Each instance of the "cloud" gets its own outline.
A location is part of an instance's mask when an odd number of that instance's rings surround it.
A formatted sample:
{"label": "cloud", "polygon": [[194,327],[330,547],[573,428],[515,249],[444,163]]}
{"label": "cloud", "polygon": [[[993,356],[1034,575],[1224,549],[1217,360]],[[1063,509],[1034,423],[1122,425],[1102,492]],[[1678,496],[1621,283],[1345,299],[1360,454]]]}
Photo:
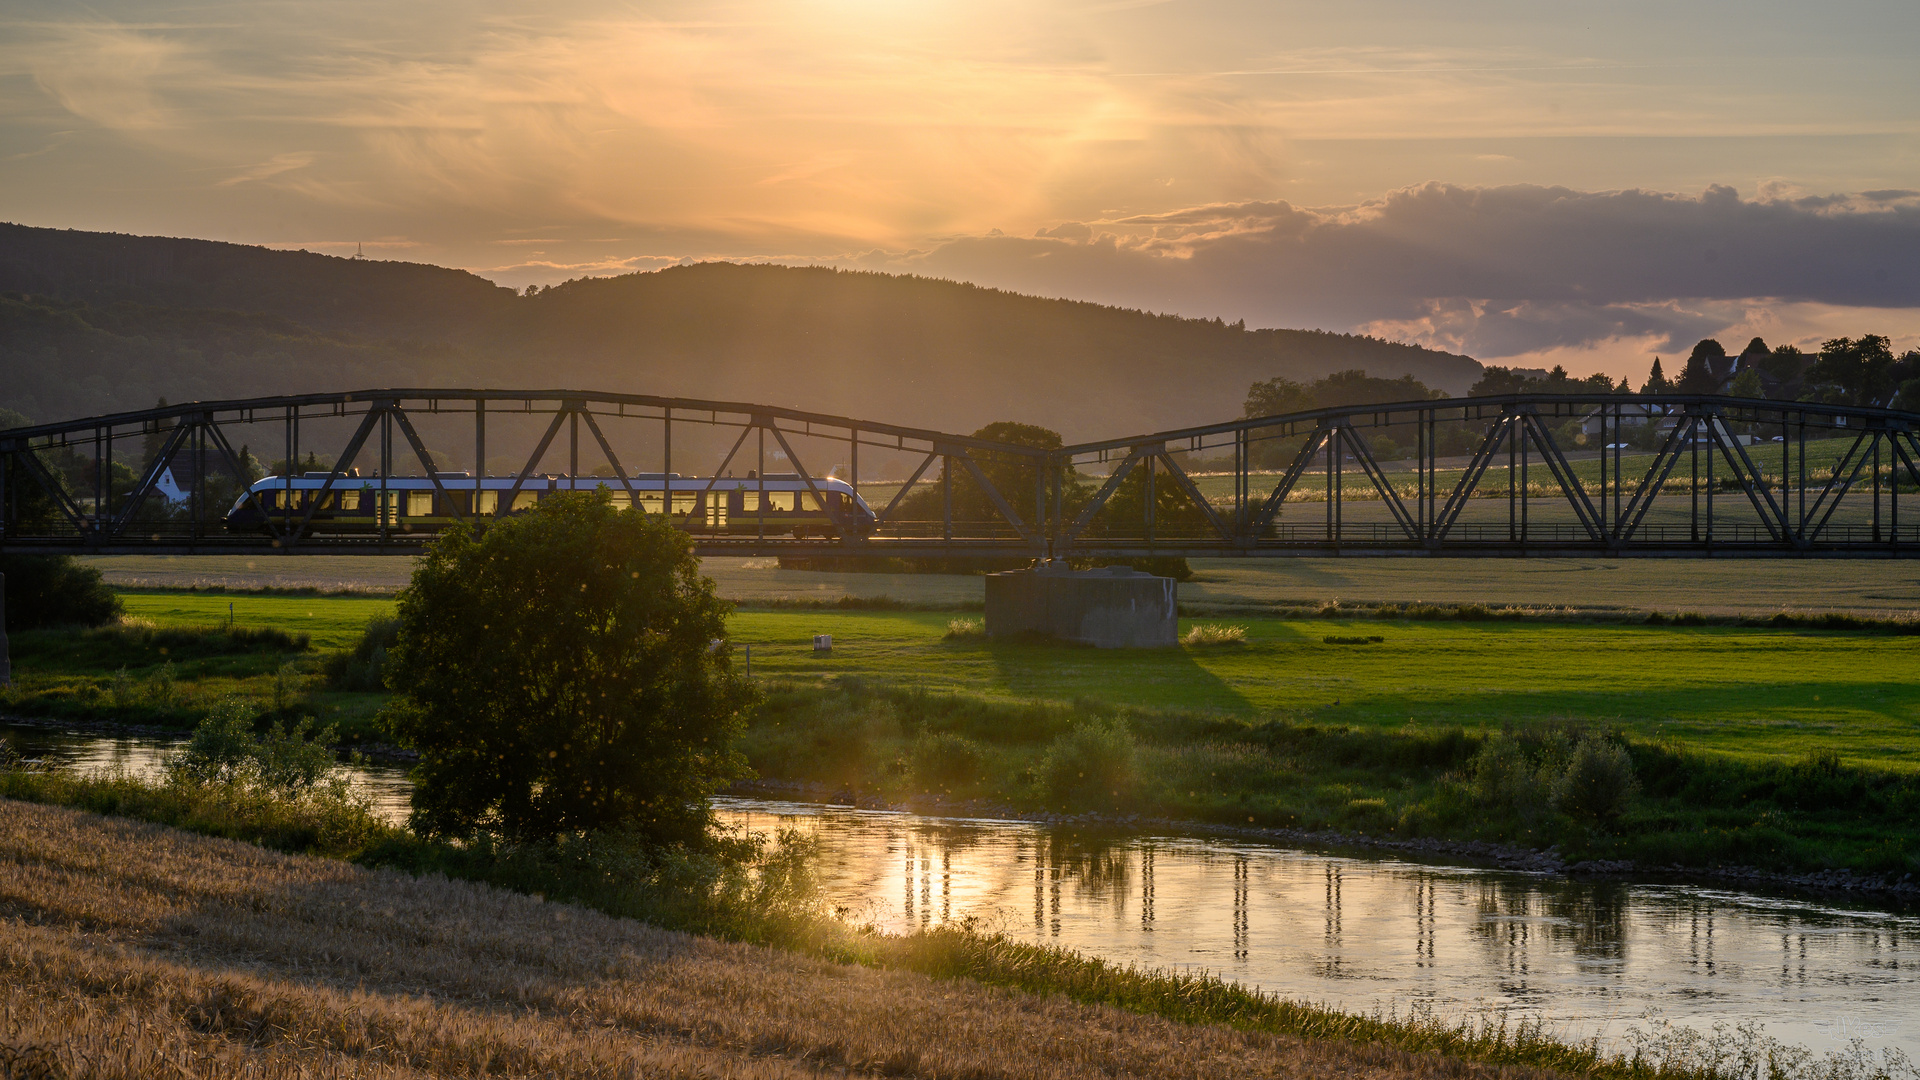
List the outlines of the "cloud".
{"label": "cloud", "polygon": [[1043,228],[1034,237],[958,237],[893,266],[1008,288],[1278,326],[1310,325],[1371,332],[1495,358],[1621,339],[1652,342],[1668,350],[1744,319],[1754,303],[1896,309],[1920,308],[1920,195],[1903,190],[1820,197],[1801,195],[1748,199],[1718,185],[1694,196],[1638,190],[1595,192],[1526,185],[1477,188],[1427,182],[1357,205],[1311,209],[1274,201],[1215,205]]}
{"label": "cloud", "polygon": [[237,174],[217,182],[217,187],[228,187],[244,183],[266,180],[284,173],[305,168],[313,163],[315,155],[301,152],[291,152],[276,155],[269,160],[244,167]]}

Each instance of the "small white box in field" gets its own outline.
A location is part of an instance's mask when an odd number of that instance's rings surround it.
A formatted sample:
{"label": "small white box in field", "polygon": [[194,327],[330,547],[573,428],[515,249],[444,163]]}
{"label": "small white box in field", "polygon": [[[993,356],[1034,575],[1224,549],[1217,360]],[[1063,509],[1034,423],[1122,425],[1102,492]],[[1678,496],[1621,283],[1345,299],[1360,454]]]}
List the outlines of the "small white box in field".
{"label": "small white box in field", "polygon": [[814,652],[830,652],[832,649],[832,639],[831,635],[825,634],[819,634],[814,636],[813,643]]}

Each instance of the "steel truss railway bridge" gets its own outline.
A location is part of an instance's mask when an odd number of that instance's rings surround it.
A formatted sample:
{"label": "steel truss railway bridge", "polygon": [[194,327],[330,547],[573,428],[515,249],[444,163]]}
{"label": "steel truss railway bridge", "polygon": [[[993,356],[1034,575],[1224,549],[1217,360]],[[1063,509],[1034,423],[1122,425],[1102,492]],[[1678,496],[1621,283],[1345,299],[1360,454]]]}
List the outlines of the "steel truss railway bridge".
{"label": "steel truss railway bridge", "polygon": [[[774,535],[764,521],[722,532],[700,511],[653,503],[693,533],[699,554],[956,558],[1362,556],[1914,557],[1919,554],[1920,415],[1878,409],[1698,396],[1515,396],[1421,401],[1314,410],[1047,449],[767,405],[621,394],[544,390],[388,389],[187,404],[0,431],[0,551],[98,554],[417,553],[431,537],[396,519],[363,536],[315,534],[312,509],[271,511],[267,529],[229,535],[222,517],[243,492],[252,463],[236,442],[283,462],[322,461],[323,489],[382,487],[387,477],[432,477],[438,513],[472,519],[472,508],[440,483],[453,450],[483,470],[517,434],[510,490],[497,504],[506,514],[520,492],[553,486],[552,476],[580,476],[583,446],[614,495],[641,510],[645,480],[680,469],[706,481],[703,498],[768,477],[768,458],[817,497],[828,470],[868,497],[879,523],[865,538],[837,519],[834,537]],[[861,454],[890,463],[892,480],[860,475]]]}

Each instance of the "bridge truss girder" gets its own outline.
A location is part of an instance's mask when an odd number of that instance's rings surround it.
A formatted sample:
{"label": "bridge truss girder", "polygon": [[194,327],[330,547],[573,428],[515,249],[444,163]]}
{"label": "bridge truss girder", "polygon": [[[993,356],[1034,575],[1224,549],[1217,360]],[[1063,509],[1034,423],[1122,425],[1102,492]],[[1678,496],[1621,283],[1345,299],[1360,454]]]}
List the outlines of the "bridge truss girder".
{"label": "bridge truss girder", "polygon": [[[225,536],[209,487],[226,480],[237,493],[247,469],[228,432],[276,428],[286,461],[337,447],[323,492],[365,467],[382,490],[390,476],[425,475],[447,495],[419,421],[467,421],[476,468],[487,462],[489,419],[544,418],[540,436],[493,513],[501,515],[564,447],[566,476],[579,476],[582,434],[613,471],[603,482],[638,511],[645,508],[619,447],[641,441],[673,472],[675,431],[693,425],[738,432],[704,478],[710,494],[751,459],[753,476],[764,479],[769,450],[783,458],[820,504],[825,474],[804,464],[802,450],[846,446],[852,484],[875,497],[879,528],[865,539],[837,518],[828,538],[704,532],[689,511],[679,518],[703,554],[981,558],[1345,555],[1904,557],[1920,556],[1920,516],[1901,521],[1901,494],[1920,488],[1920,416],[1882,409],[1681,395],[1521,396],[1389,403],[1248,419],[1048,450],[922,429],[756,404],[572,391],[401,389],[196,403],[0,432],[0,550],[28,552],[416,552],[427,540],[382,517],[376,537],[310,536],[317,499],[302,512],[273,511],[261,536]],[[861,449],[918,459],[908,481],[890,492],[858,475]],[[143,439],[136,479],[116,491],[116,442]],[[184,503],[154,513],[162,479],[184,464]],[[351,428],[343,441],[303,446],[302,428],[320,422]],[[928,485],[938,485],[940,516],[908,520],[905,511]],[[1646,466],[1628,473],[1626,440],[1647,429],[1665,432],[1635,454]],[[1772,472],[1749,449],[1755,431],[1781,455]],[[1212,450],[1226,465],[1203,475],[1190,464]],[[1563,444],[1572,423],[1599,451]],[[965,488],[971,516],[955,517],[956,481]],[[442,499],[456,517],[475,518],[457,499]]]}

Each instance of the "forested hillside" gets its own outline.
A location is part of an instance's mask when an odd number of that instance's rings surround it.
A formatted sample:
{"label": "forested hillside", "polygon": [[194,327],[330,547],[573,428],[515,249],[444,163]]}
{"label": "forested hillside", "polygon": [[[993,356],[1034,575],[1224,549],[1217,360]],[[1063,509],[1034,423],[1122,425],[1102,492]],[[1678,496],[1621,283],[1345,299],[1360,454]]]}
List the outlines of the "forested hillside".
{"label": "forested hillside", "polygon": [[759,401],[962,431],[1002,418],[1042,424],[1079,439],[1237,416],[1250,383],[1282,376],[1302,381],[1353,367],[1461,393],[1480,375],[1470,358],[1361,337],[1295,330],[1247,330],[1221,323],[1024,296],[934,279],[815,268],[706,263],[614,278],[580,280],[521,296],[463,271],[416,264],[365,261],[194,240],[131,237],[3,225],[0,239],[0,404],[40,419],[64,418],[175,401],[267,393],[405,385],[567,387]]}

